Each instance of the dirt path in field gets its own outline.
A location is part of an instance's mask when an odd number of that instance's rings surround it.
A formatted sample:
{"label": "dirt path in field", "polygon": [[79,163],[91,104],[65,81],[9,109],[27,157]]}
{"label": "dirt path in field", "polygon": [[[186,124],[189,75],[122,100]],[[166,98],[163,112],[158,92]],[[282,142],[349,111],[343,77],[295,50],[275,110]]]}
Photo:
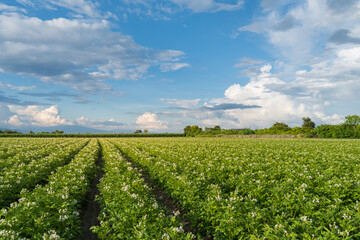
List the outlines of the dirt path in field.
{"label": "dirt path in field", "polygon": [[81,213],[82,229],[82,233],[80,239],[83,240],[97,240],[99,239],[96,234],[93,233],[90,229],[91,226],[98,226],[100,223],[97,218],[100,213],[100,204],[96,201],[95,200],[95,196],[100,194],[99,190],[97,186],[104,173],[102,169],[103,163],[102,155],[102,151],[100,148],[100,151],[98,159],[96,163],[96,165],[100,168],[99,173],[98,171],[96,175],[91,181],[91,190],[88,194],[85,205],[84,204],[82,215]]}

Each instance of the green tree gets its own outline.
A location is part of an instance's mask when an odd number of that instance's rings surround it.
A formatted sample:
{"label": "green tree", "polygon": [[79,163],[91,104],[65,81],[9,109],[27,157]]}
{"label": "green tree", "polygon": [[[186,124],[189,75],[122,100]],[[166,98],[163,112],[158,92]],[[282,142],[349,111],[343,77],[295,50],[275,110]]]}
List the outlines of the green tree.
{"label": "green tree", "polygon": [[302,128],[314,129],[315,127],[315,123],[308,117],[303,117],[302,119],[303,121]]}
{"label": "green tree", "polygon": [[273,123],[272,127],[269,128],[269,133],[276,134],[281,134],[286,132],[292,129],[286,124],[282,122],[276,122],[274,123]]}
{"label": "green tree", "polygon": [[146,129],[142,132],[147,133],[148,133],[148,129],[147,131]]}
{"label": "green tree", "polygon": [[355,132],[356,128],[356,126],[360,124],[360,116],[356,115],[349,115],[345,117],[345,123],[343,124],[348,125],[354,126],[353,127]]}
{"label": "green tree", "polygon": [[213,131],[221,131],[221,127],[218,125],[217,125],[213,127]]}
{"label": "green tree", "polygon": [[203,132],[201,128],[200,128],[196,125],[192,126],[187,126],[184,128],[184,132],[186,135],[187,136],[195,136],[201,134]]}
{"label": "green tree", "polygon": [[143,130],[139,129],[134,132],[135,133],[142,133],[142,131]]}
{"label": "green tree", "polygon": [[186,134],[190,133],[191,129],[191,126],[189,125],[185,127],[184,130],[184,134],[188,135]]}

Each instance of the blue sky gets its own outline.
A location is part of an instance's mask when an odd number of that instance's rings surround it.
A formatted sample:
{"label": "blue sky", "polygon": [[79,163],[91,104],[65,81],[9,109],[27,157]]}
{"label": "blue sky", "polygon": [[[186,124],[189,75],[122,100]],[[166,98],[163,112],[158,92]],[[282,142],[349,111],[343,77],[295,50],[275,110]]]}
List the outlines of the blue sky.
{"label": "blue sky", "polygon": [[1,0],[0,7],[0,128],[25,129],[48,127],[71,127],[76,132],[77,126],[114,132],[132,131],[136,129],[147,129],[151,132],[181,132],[186,125],[197,125],[204,127],[219,125],[224,128],[259,128],[270,127],[274,121],[281,121],[293,126],[301,125],[303,117],[308,116],[318,124],[340,124],[346,115],[359,114],[360,66],[360,2],[355,0],[300,0],[170,0],[166,1],[140,0]]}

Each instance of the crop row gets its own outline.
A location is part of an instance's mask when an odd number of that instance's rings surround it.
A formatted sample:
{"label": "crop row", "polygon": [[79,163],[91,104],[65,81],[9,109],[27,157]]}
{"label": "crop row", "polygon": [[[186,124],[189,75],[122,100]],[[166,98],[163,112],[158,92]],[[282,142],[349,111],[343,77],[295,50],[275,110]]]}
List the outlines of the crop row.
{"label": "crop row", "polygon": [[216,239],[260,238],[279,239],[299,238],[308,239],[316,237],[328,239],[336,239],[349,236],[356,238],[360,236],[360,206],[358,202],[360,194],[360,150],[358,141],[301,140],[249,139],[208,140],[204,139],[187,140],[183,139],[158,139],[151,141],[145,139],[117,140],[111,140],[136,163],[149,173],[156,182],[162,187],[188,211],[188,217],[202,235],[211,235]]}
{"label": "crop row", "polygon": [[30,189],[43,182],[51,173],[55,171],[57,167],[61,166],[68,163],[86,144],[89,140],[84,139],[64,147],[43,158],[39,159],[35,159],[27,164],[23,164],[15,165],[11,168],[1,172],[0,175],[0,208],[6,207],[6,206],[19,197],[19,194],[22,189]]}
{"label": "crop row", "polygon": [[[89,144],[84,148],[73,158],[69,164],[58,168],[57,171],[48,178],[48,184],[36,187],[33,191],[29,191],[23,190],[20,195],[21,197],[18,202],[12,203],[10,207],[2,209],[0,213],[0,239],[78,239],[80,230],[80,216],[81,204],[84,200],[87,192],[89,191],[91,178],[93,177],[97,170],[95,163],[100,149],[97,140],[91,140]],[[82,142],[77,148],[84,143]]]}
{"label": "crop row", "polygon": [[97,197],[101,205],[101,212],[100,217],[101,225],[93,228],[94,232],[97,233],[100,239],[191,239],[196,236],[189,232],[185,232],[180,221],[178,212],[168,214],[164,208],[160,206],[150,188],[144,180],[140,171],[129,162],[125,160],[117,148],[106,140],[101,140],[101,144],[103,148],[104,170],[105,173],[99,185],[101,196]]}
{"label": "crop row", "polygon": [[11,170],[14,166],[23,164],[27,164],[32,161],[49,155],[53,152],[61,149],[75,142],[65,141],[48,141],[45,146],[45,142],[41,141],[33,141],[37,143],[31,146],[33,147],[29,148],[16,150],[18,152],[12,156],[2,158],[0,162],[0,169],[3,173],[4,172]]}
{"label": "crop row", "polygon": [[31,139],[9,138],[11,139],[0,139],[0,168],[5,159],[6,159],[10,157],[17,157],[22,158],[23,153],[33,150],[37,150],[41,148],[46,145],[60,144],[66,142],[68,142],[68,140],[62,139],[55,141],[47,139],[39,139],[35,141]]}

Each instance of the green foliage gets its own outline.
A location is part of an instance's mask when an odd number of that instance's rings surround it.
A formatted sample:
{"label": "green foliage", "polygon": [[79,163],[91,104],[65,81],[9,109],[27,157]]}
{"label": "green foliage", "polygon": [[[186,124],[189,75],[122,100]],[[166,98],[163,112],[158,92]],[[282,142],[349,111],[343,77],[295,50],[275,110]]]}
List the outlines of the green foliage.
{"label": "green foliage", "polygon": [[105,174],[99,186],[101,195],[97,197],[101,205],[101,213],[99,219],[102,223],[100,226],[95,226],[91,229],[97,234],[100,239],[180,239],[191,239],[193,235],[190,233],[184,233],[180,219],[177,212],[173,213],[174,215],[169,216],[165,209],[161,207],[155,198],[149,187],[144,181],[142,175],[135,166],[126,160],[120,150],[113,144],[105,140],[101,140],[101,144],[103,148],[104,158],[105,163],[104,168]]}
{"label": "green foliage", "polygon": [[201,128],[200,128],[196,125],[192,126],[186,126],[184,129],[184,133],[186,136],[190,136],[193,137],[202,133],[203,132]]}
{"label": "green foliage", "polygon": [[[204,138],[113,138],[100,140],[102,147],[105,174],[99,185],[100,194],[97,198],[101,205],[100,225],[92,227],[100,239],[202,239],[209,237],[216,239],[360,239],[359,221],[360,171],[359,157],[360,149],[358,140],[284,139],[238,139]],[[91,180],[98,168],[94,165],[100,151],[97,141],[93,139],[83,148],[88,139],[43,139],[5,138],[0,140],[0,193],[12,188],[22,190],[15,194],[17,201],[2,206],[0,213],[0,239],[78,239],[81,227],[79,213]],[[148,174],[154,185],[173,198],[179,208],[183,209],[192,224],[192,233],[184,231],[180,215],[176,212],[168,212],[155,198],[153,192],[144,177],[143,172]],[[315,130],[331,131],[343,137],[354,133],[353,126],[344,124],[340,125],[319,125]],[[290,130],[295,132],[304,130],[298,127]],[[25,182],[31,182],[32,186],[24,187]],[[35,182],[40,183],[45,183],[34,187]],[[358,124],[355,133],[360,131]]]}
{"label": "green foliage", "polygon": [[271,130],[275,132],[286,132],[290,130],[290,127],[286,124],[282,122],[275,122],[270,129]]}
{"label": "green foliage", "polygon": [[20,132],[9,130],[2,130],[4,131],[0,130],[0,134],[22,134]]}
{"label": "green foliage", "polygon": [[[63,145],[54,152],[54,146],[43,146],[37,150],[39,150],[39,154],[31,158],[29,153],[28,157],[25,161],[18,163],[18,159],[8,160],[0,162],[3,168],[0,174],[1,183],[2,182],[7,184],[0,184],[0,207],[4,207],[16,199],[17,199],[19,194],[22,189],[30,189],[46,180],[49,174],[54,171],[59,167],[68,163],[86,144],[89,140],[83,139],[79,141],[71,141],[72,144]],[[41,152],[43,148],[48,148],[45,152]]]}
{"label": "green foliage", "polygon": [[193,139],[136,139],[112,139],[138,166],[147,171],[156,183],[177,201],[180,206],[188,212],[188,216],[202,237],[211,235],[215,239],[306,239],[357,239],[360,235],[360,229],[358,225],[360,205],[358,199],[360,192],[358,185],[360,181],[358,157],[360,150],[358,141],[330,141],[306,139],[285,140],[277,139],[241,139],[195,138]]}
{"label": "green foliage", "polygon": [[250,129],[251,128],[247,128],[242,131],[242,135],[248,135],[255,134],[255,131]]}
{"label": "green foliage", "polygon": [[81,228],[80,221],[80,217],[81,205],[85,198],[90,186],[90,180],[94,175],[97,170],[95,163],[98,156],[99,148],[98,144],[96,140],[92,140],[84,149],[71,160],[70,164],[58,168],[56,172],[48,177],[48,185],[38,186],[32,191],[22,190],[18,202],[12,203],[10,207],[0,212],[0,239],[78,239]]}
{"label": "green foliage", "polygon": [[303,117],[302,119],[303,121],[302,128],[314,129],[315,127],[315,123],[308,117]]}
{"label": "green foliage", "polygon": [[360,126],[358,125],[354,127],[353,125],[344,124],[342,125],[320,125],[316,127],[315,131],[314,131],[317,136],[321,138],[360,138]]}
{"label": "green foliage", "polygon": [[343,124],[348,125],[349,125],[353,126],[354,130],[356,130],[356,126],[360,124],[360,116],[356,115],[349,115],[345,117],[345,123]]}

